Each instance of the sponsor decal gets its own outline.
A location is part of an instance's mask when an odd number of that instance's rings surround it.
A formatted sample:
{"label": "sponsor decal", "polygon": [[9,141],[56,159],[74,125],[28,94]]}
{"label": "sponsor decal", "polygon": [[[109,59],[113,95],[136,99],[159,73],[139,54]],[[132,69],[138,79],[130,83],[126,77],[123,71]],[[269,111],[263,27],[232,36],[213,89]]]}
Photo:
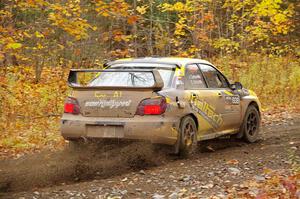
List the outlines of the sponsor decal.
{"label": "sponsor decal", "polygon": [[240,103],[240,97],[238,95],[235,95],[231,96],[224,96],[225,98],[225,103],[228,104],[235,105],[239,105]]}
{"label": "sponsor decal", "polygon": [[233,93],[229,92],[230,91],[225,90],[223,93],[230,96],[233,96]]}
{"label": "sponsor decal", "polygon": [[67,95],[67,96],[72,97],[74,97],[74,91],[72,90],[68,92]]}
{"label": "sponsor decal", "polygon": [[116,100],[112,99],[114,100],[107,100],[91,101],[86,101],[85,103],[85,107],[94,107],[105,108],[109,108],[111,109],[116,108],[129,107],[132,101],[130,100]]}
{"label": "sponsor decal", "polygon": [[167,97],[165,97],[166,99],[166,103],[170,104],[171,102],[171,98]]}
{"label": "sponsor decal", "polygon": [[107,95],[99,92],[95,92],[94,95],[96,98],[102,98],[107,97]]}
{"label": "sponsor decal", "polygon": [[205,101],[201,99],[200,99],[196,96],[195,96],[191,98],[191,108],[199,114],[212,125],[214,129],[218,129],[223,123],[222,115],[215,112],[215,108]]}
{"label": "sponsor decal", "polygon": [[182,65],[180,68],[176,68],[175,72],[175,76],[179,77],[183,77],[185,74],[185,69]]}
{"label": "sponsor decal", "polygon": [[114,98],[117,98],[122,97],[122,92],[120,91],[115,91],[113,95]]}
{"label": "sponsor decal", "polygon": [[240,103],[240,96],[238,95],[236,95],[231,92],[225,90],[225,91],[222,92],[222,94],[225,100],[225,103],[228,105],[239,105]]}
{"label": "sponsor decal", "polygon": [[110,97],[117,98],[122,97],[122,92],[120,91],[116,91],[112,93],[108,94],[103,93],[98,91],[97,90],[94,94],[95,97],[97,98],[101,98]]}

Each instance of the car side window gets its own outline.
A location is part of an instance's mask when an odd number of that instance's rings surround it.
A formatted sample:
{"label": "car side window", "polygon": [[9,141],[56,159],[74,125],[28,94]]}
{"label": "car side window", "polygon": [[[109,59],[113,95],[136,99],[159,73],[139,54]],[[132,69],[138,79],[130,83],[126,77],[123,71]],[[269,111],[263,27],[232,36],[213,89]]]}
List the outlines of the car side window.
{"label": "car side window", "polygon": [[209,88],[227,88],[228,86],[228,84],[226,80],[222,74],[214,68],[211,66],[203,64],[199,64],[200,68],[205,78]]}
{"label": "car side window", "polygon": [[187,65],[185,71],[185,79],[184,83],[185,85],[185,89],[194,89],[207,88],[205,81],[203,78],[203,76],[199,68],[196,64],[189,64],[191,65]]}

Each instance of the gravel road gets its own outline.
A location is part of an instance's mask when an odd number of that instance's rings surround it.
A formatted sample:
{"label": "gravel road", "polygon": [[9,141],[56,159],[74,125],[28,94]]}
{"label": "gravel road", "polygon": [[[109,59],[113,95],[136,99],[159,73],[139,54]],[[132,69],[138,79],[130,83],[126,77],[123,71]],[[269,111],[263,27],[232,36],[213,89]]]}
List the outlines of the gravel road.
{"label": "gravel road", "polygon": [[267,176],[263,174],[263,169],[282,170],[290,168],[289,157],[292,150],[296,155],[300,155],[300,116],[287,118],[282,122],[265,122],[261,134],[261,138],[257,143],[247,144],[237,140],[225,138],[200,143],[199,152],[187,159],[179,159],[166,153],[166,149],[160,148],[154,148],[150,145],[145,144],[125,145],[116,150],[114,145],[100,153],[94,151],[92,155],[86,153],[71,155],[65,151],[54,153],[44,153],[27,156],[17,160],[5,160],[0,163],[0,198],[104,198],[152,198],[156,199],[167,198],[206,198],[210,196],[217,198],[225,198],[228,194],[228,188],[241,189],[244,181],[251,179],[258,181],[265,181]]}

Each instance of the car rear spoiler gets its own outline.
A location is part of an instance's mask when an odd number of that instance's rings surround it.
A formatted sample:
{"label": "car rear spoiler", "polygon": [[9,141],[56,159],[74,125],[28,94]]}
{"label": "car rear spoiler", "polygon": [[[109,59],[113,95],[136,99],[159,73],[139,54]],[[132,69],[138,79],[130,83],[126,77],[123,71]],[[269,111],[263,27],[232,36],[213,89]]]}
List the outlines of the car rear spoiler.
{"label": "car rear spoiler", "polygon": [[[155,69],[151,70],[137,69],[108,69],[104,70],[100,69],[70,69],[69,75],[68,78],[68,86],[74,89],[95,89],[112,90],[110,89],[119,90],[148,90],[159,91],[164,87],[164,83],[159,72]],[[149,72],[153,74],[154,80],[154,85],[150,87],[133,87],[123,86],[119,87],[113,86],[81,86],[77,81],[77,73],[79,73],[80,72],[100,72],[98,73],[105,72]]]}

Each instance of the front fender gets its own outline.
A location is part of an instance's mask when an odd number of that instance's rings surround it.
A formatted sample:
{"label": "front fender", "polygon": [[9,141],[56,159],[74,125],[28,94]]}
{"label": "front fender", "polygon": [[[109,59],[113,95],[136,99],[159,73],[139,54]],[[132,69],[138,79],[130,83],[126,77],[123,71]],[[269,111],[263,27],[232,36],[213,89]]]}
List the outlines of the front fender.
{"label": "front fender", "polygon": [[250,91],[251,94],[246,96],[241,97],[241,108],[242,122],[243,120],[248,107],[252,104],[256,106],[258,110],[260,115],[261,115],[261,109],[262,111],[261,104],[258,98],[254,92],[253,93]]}

